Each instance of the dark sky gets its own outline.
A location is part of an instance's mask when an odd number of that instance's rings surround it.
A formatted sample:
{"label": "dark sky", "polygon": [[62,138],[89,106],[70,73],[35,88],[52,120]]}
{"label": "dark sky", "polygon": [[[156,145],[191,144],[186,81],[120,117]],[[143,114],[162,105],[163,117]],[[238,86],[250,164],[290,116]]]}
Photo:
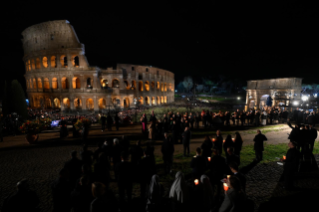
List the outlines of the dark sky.
{"label": "dark sky", "polygon": [[279,2],[275,4],[257,0],[255,4],[249,4],[238,0],[235,4],[228,1],[208,1],[204,4],[197,0],[190,3],[173,3],[169,1],[161,0],[156,3],[151,1],[137,3],[133,1],[104,1],[98,4],[91,1],[67,3],[63,1],[11,1],[1,11],[1,38],[2,43],[1,54],[1,80],[17,78],[25,85],[23,75],[25,71],[22,59],[23,53],[21,38],[21,32],[26,28],[32,25],[51,20],[69,20],[86,49],[86,55],[90,65],[105,68],[117,62],[157,66],[174,72],[178,80],[187,75],[202,76],[217,76],[222,74],[228,77],[239,78],[243,80],[284,77],[303,77],[305,82],[319,82],[319,7],[306,2],[301,4]]}

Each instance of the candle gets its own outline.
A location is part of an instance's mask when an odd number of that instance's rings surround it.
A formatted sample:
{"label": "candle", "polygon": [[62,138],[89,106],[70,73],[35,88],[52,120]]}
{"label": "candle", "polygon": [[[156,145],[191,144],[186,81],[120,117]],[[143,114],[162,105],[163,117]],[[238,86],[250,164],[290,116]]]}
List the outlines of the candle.
{"label": "candle", "polygon": [[228,186],[227,183],[223,183],[223,187],[226,192],[228,190]]}
{"label": "candle", "polygon": [[210,162],[211,161],[211,157],[208,157],[208,161]]}
{"label": "candle", "polygon": [[199,180],[197,179],[195,179],[194,182],[195,185],[198,185],[199,184]]}
{"label": "candle", "polygon": [[217,140],[214,138],[211,140],[214,142]]}
{"label": "candle", "polygon": [[232,138],[232,141],[235,141],[235,138]]}
{"label": "candle", "polygon": [[225,140],[223,140],[223,143],[225,143]]}
{"label": "candle", "polygon": [[227,175],[227,176],[228,181],[231,175]]}
{"label": "candle", "polygon": [[286,156],[283,156],[283,159],[286,160]]}

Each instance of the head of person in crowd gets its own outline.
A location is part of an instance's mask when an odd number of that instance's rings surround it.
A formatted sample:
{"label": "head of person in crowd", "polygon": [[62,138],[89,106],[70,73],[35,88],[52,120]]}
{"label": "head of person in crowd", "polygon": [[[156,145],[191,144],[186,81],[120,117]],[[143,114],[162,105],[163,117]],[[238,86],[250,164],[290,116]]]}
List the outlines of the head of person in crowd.
{"label": "head of person in crowd", "polygon": [[82,176],[79,181],[79,185],[81,186],[85,186],[85,187],[89,186],[90,181],[88,177],[89,176]]}
{"label": "head of person in crowd", "polygon": [[229,184],[230,188],[235,189],[233,190],[240,191],[241,189],[241,184],[239,180],[236,176],[232,175],[233,176],[230,176],[229,180]]}
{"label": "head of person in crowd", "polygon": [[189,128],[187,127],[185,127],[185,132],[189,130]]}
{"label": "head of person in crowd", "polygon": [[168,137],[168,133],[165,132],[164,134],[164,138],[167,139]]}
{"label": "head of person in crowd", "polygon": [[172,185],[169,194],[169,198],[173,199],[178,202],[182,203],[186,203],[189,199],[189,193],[187,185],[185,181],[183,173],[179,171],[180,172],[177,172],[175,176],[175,180]]}
{"label": "head of person in crowd", "polygon": [[216,133],[217,136],[220,136],[220,130],[217,130]]}
{"label": "head of person in crowd", "polygon": [[233,148],[232,147],[228,147],[227,150],[228,155],[233,155]]}
{"label": "head of person in crowd", "polygon": [[305,130],[305,125],[303,124],[300,126],[302,130]]}
{"label": "head of person in crowd", "polygon": [[261,134],[261,130],[258,129],[257,132],[257,134]]}
{"label": "head of person in crowd", "polygon": [[242,141],[242,138],[239,132],[235,132],[235,140],[238,141]]}
{"label": "head of person in crowd", "polygon": [[198,147],[196,149],[196,156],[202,155],[201,154],[201,149],[202,148]]}
{"label": "head of person in crowd", "polygon": [[118,145],[119,143],[119,139],[118,138],[114,138],[113,141],[114,145]]}
{"label": "head of person in crowd", "polygon": [[92,193],[93,197],[98,198],[104,195],[105,193],[106,188],[104,184],[99,182],[96,182],[92,183]]}
{"label": "head of person in crowd", "polygon": [[288,147],[292,149],[296,147],[297,144],[293,141],[291,141],[288,143]]}
{"label": "head of person in crowd", "polygon": [[28,180],[27,179],[23,179],[17,183],[16,187],[18,191],[25,191],[29,189]]}
{"label": "head of person in crowd", "polygon": [[235,173],[233,174],[237,173],[239,169],[238,168],[238,164],[236,162],[232,161],[228,164],[228,165],[230,169],[232,172],[233,173]]}
{"label": "head of person in crowd", "polygon": [[219,150],[215,148],[213,150],[213,155],[219,155]]}
{"label": "head of person in crowd", "polygon": [[305,128],[305,130],[309,130],[309,125],[306,125]]}

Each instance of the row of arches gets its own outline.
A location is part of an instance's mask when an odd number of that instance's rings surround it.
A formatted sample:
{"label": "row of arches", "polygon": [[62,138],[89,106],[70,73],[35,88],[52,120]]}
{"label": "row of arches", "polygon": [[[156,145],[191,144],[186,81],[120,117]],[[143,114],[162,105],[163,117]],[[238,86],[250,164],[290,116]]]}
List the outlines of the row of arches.
{"label": "row of arches", "polygon": [[148,105],[158,105],[162,104],[167,103],[167,96],[163,96],[151,97],[145,96],[147,97],[140,96],[138,100],[136,100],[140,103],[138,104],[145,105],[143,104]]}
{"label": "row of arches", "polygon": [[168,90],[173,91],[173,84],[171,83],[163,83],[152,81],[151,82],[147,81],[146,80],[143,84],[143,81],[139,81],[138,84],[138,88],[136,85],[136,81],[134,80],[133,79],[130,85],[129,81],[125,80],[124,82],[127,90],[134,90],[138,89],[138,91],[150,91],[150,88],[159,90],[163,92],[166,92],[168,88]]}
{"label": "row of arches", "polygon": [[[57,68],[58,64],[58,59],[61,65],[61,67],[68,67],[68,59],[66,55],[62,55],[58,58],[56,56],[47,57],[45,56],[40,59],[40,58],[31,59],[27,60],[26,65],[26,71],[29,71],[44,68],[48,68],[49,66],[53,68]],[[75,55],[76,56],[72,56],[71,60],[72,64],[72,67],[79,67],[79,57]],[[42,63],[42,67],[41,65]]]}

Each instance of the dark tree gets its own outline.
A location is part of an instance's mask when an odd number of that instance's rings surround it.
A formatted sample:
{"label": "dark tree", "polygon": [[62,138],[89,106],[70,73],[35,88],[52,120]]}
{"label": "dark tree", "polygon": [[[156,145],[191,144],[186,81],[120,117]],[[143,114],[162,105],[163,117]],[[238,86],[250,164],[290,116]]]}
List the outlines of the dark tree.
{"label": "dark tree", "polygon": [[13,80],[11,83],[11,97],[12,97],[10,101],[10,108],[12,108],[12,112],[16,112],[19,115],[24,119],[27,119],[27,107],[26,98],[23,90],[21,85],[17,80]]}

